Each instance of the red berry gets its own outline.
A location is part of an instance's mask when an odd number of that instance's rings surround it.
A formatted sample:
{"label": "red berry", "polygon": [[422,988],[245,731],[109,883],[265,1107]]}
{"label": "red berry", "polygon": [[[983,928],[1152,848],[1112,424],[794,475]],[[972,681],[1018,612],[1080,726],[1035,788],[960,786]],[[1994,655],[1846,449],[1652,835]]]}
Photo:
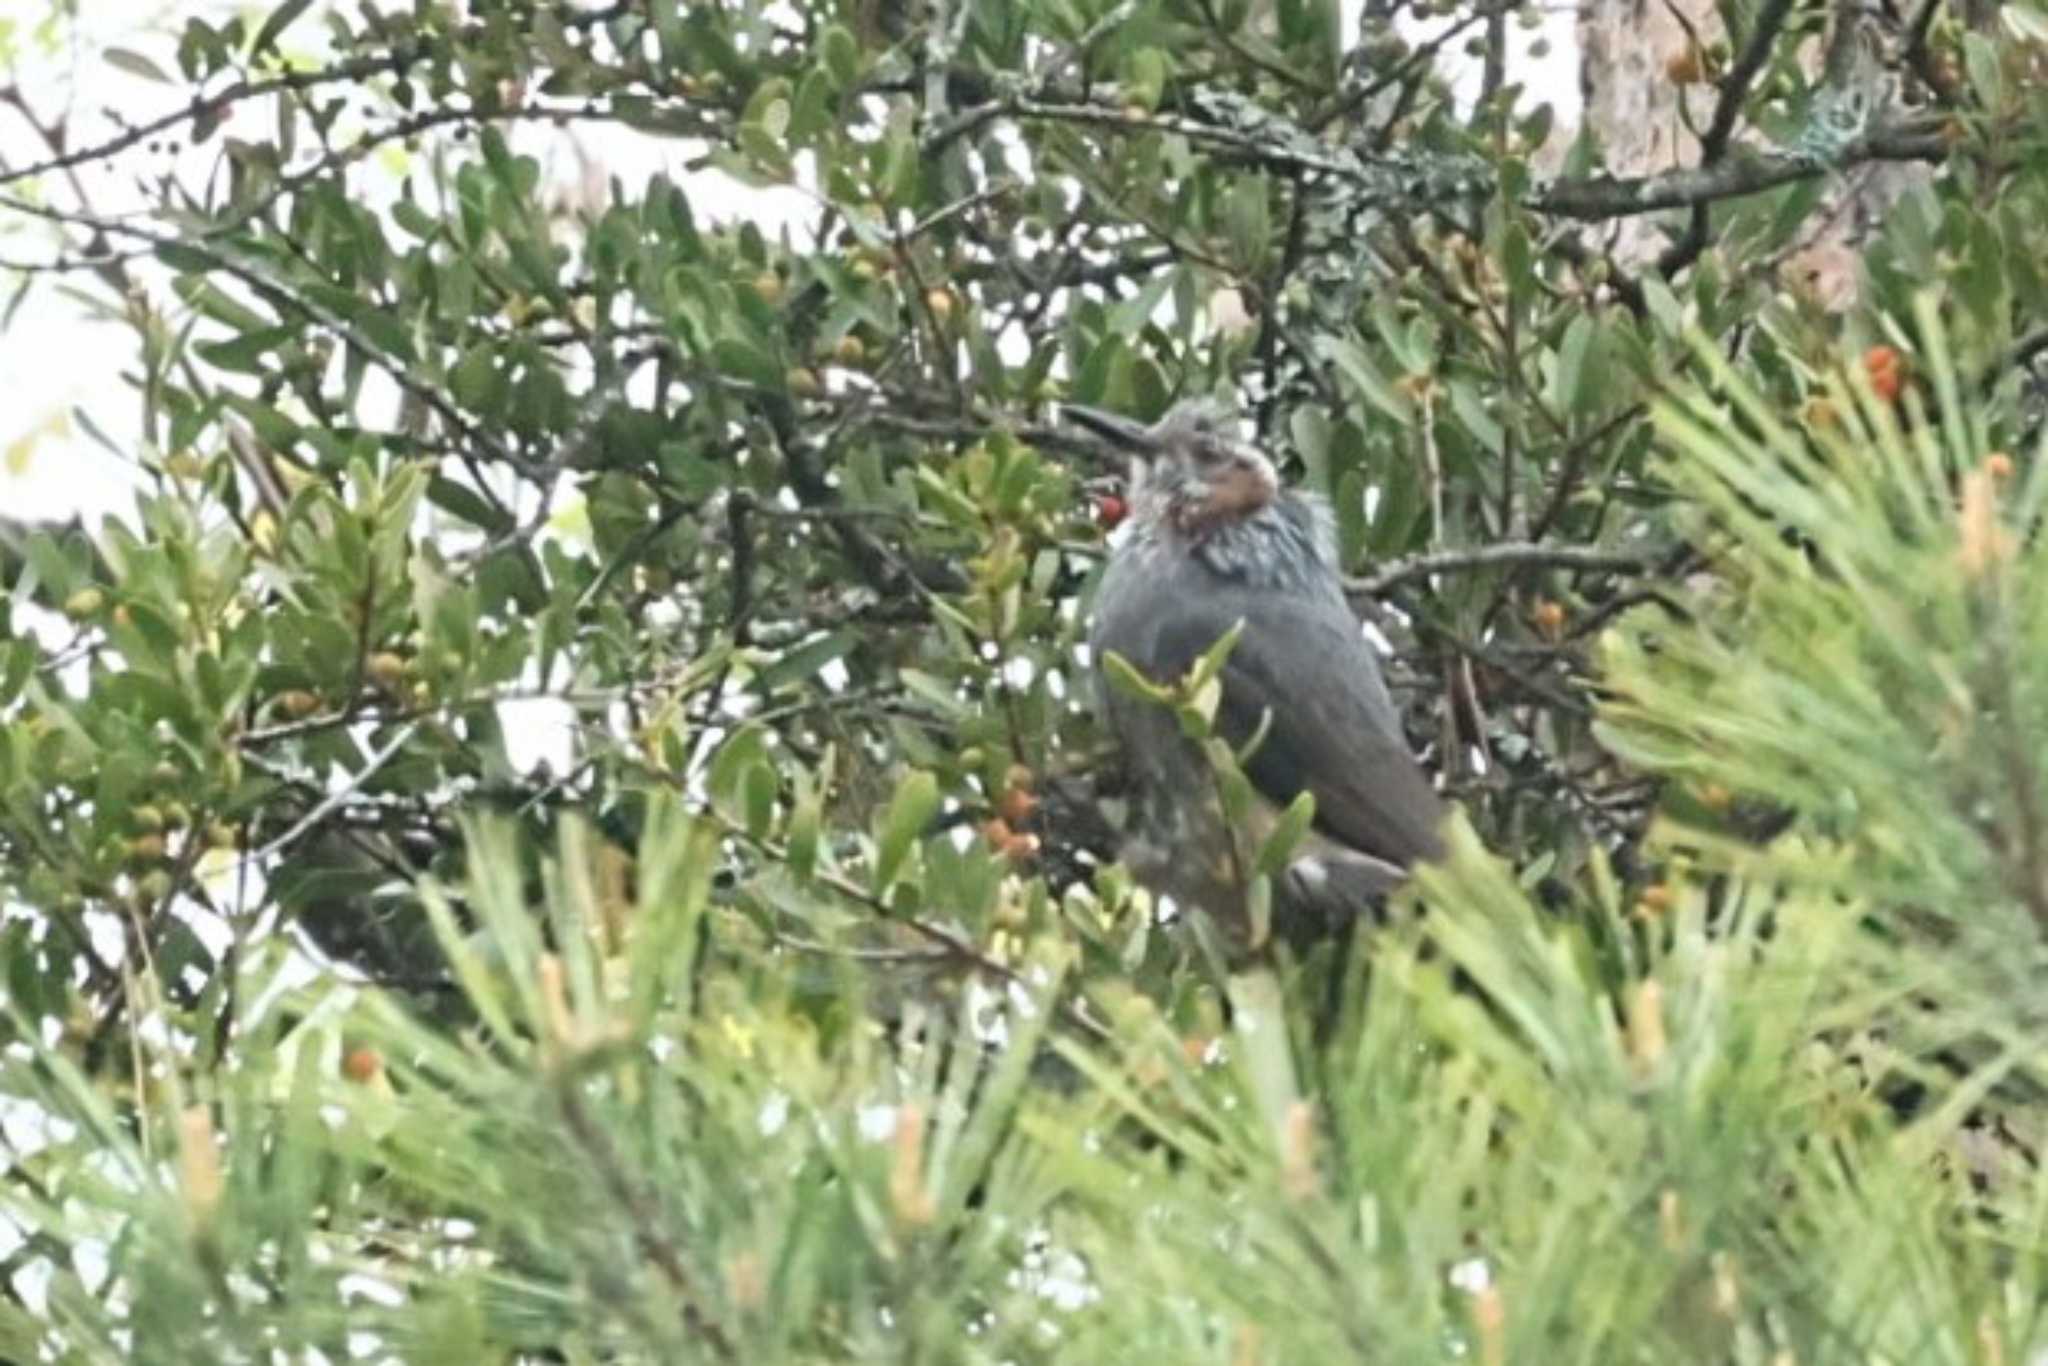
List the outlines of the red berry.
{"label": "red berry", "polygon": [[1098,522],[1106,529],[1113,529],[1122,523],[1128,515],[1127,503],[1120,495],[1104,493],[1096,496],[1095,509]]}

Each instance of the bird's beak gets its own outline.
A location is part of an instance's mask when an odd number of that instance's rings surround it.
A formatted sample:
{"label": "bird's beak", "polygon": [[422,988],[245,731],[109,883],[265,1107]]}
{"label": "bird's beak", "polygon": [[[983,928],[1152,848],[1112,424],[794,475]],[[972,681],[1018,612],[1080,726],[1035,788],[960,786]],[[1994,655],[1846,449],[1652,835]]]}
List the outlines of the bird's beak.
{"label": "bird's beak", "polygon": [[1158,444],[1150,429],[1127,418],[1098,409],[1072,404],[1062,404],[1061,414],[1074,424],[1123,449],[1142,454],[1151,454],[1157,452]]}

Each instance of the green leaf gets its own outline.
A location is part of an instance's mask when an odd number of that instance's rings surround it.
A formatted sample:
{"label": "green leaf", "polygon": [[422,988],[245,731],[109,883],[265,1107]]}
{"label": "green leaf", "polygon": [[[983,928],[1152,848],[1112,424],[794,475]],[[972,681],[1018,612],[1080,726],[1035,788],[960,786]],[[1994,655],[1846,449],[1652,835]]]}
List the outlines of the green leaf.
{"label": "green leaf", "polygon": [[1222,686],[1219,680],[1213,678],[1183,686],[1183,698],[1175,710],[1183,732],[1190,739],[1199,740],[1207,738],[1213,728],[1214,718],[1222,697]]}
{"label": "green leaf", "polygon": [[27,642],[20,640],[0,641],[0,707],[10,706],[20,694],[37,662],[37,650]]}
{"label": "green leaf", "polygon": [[[741,150],[774,177],[787,177],[792,170],[784,137],[789,122],[790,106],[787,98],[781,95],[763,100],[758,93],[749,106],[749,116],[737,127],[737,140]],[[785,80],[767,83],[786,91],[789,85]]]}
{"label": "green leaf", "polygon": [[1550,391],[1550,405],[1560,413],[1571,414],[1579,411],[1585,392],[1583,385],[1589,355],[1593,350],[1598,331],[1591,317],[1582,313],[1573,317],[1560,343]]}
{"label": "green leaf", "polygon": [[937,780],[929,771],[913,770],[902,779],[876,830],[876,858],[872,886],[877,895],[884,894],[896,881],[910,852],[937,812],[940,798]]}
{"label": "green leaf", "polygon": [[745,827],[751,837],[764,840],[772,830],[779,782],[775,769],[766,762],[756,761],[747,765],[743,772],[741,798]]}
{"label": "green leaf", "polygon": [[772,766],[764,731],[759,725],[750,723],[740,727],[721,744],[706,774],[705,787],[715,809],[735,824],[746,826],[748,822],[748,771],[755,766]]}
{"label": "green leaf", "polygon": [[1535,287],[1535,269],[1533,249],[1528,233],[1519,223],[1512,223],[1503,236],[1501,259],[1503,275],[1508,287],[1510,306],[1518,311],[1526,307]]}
{"label": "green leaf", "polygon": [[1140,286],[1131,298],[1121,301],[1110,311],[1108,326],[1113,334],[1135,334],[1150,324],[1159,305],[1181,274],[1176,270],[1160,270]]}
{"label": "green leaf", "polygon": [[773,357],[749,340],[736,337],[725,337],[714,345],[714,358],[721,370],[765,388],[778,389],[783,385],[784,371]]}
{"label": "green leaf", "polygon": [[885,152],[883,189],[887,202],[895,205],[908,206],[916,203],[923,170],[923,158],[917,139],[906,129],[888,139]]}
{"label": "green leaf", "polygon": [[228,340],[197,342],[192,349],[211,366],[238,373],[259,374],[264,372],[263,359],[296,340],[301,334],[301,329],[293,327],[274,327],[244,334]]}
{"label": "green leaf", "polygon": [[1503,425],[1485,410],[1485,401],[1473,381],[1456,377],[1448,386],[1451,410],[1461,426],[1490,454],[1500,456],[1505,448],[1506,434]]}
{"label": "green leaf", "polygon": [[854,628],[847,627],[811,640],[787,652],[759,673],[755,684],[764,695],[777,689],[808,680],[829,664],[848,655],[863,640],[863,633]]}
{"label": "green leaf", "polygon": [[[1342,475],[1332,503],[1340,559],[1347,564],[1354,563],[1366,545],[1369,529],[1366,514],[1367,484],[1364,472],[1353,468]],[[1369,528],[1375,532],[1385,519],[1377,517]],[[1390,549],[1382,539],[1378,547],[1384,551]]]}
{"label": "green leaf", "polygon": [[860,52],[858,44],[851,32],[840,24],[830,24],[821,32],[818,42],[819,53],[839,89],[848,89],[855,85],[860,75]]}
{"label": "green leaf", "polygon": [[800,83],[791,109],[786,136],[793,141],[804,142],[835,126],[833,91],[829,77],[823,71],[812,71]]}
{"label": "green leaf", "polygon": [[1246,625],[1246,620],[1240,617],[1202,653],[1188,672],[1185,687],[1195,691],[1201,690],[1217,679],[1240,640]]}
{"label": "green leaf", "polygon": [[1157,107],[1163,95],[1168,74],[1169,64],[1165,53],[1154,47],[1143,47],[1132,52],[1127,59],[1122,93],[1127,101],[1149,110]]}
{"label": "green leaf", "polygon": [[2004,104],[2004,83],[1999,44],[1994,40],[1977,32],[1966,32],[1962,39],[1965,69],[1978,102],[1986,110],[2000,110]]}
{"label": "green leaf", "polygon": [[1120,400],[1128,386],[1130,367],[1129,345],[1122,335],[1110,332],[1089,350],[1074,379],[1072,393],[1077,401],[1114,409],[1125,406]]}
{"label": "green leaf", "polygon": [[459,404],[473,411],[480,411],[493,406],[502,389],[493,346],[487,342],[479,342],[468,350],[457,362],[449,374],[449,391]]}
{"label": "green leaf", "polygon": [[806,882],[812,877],[816,864],[823,813],[823,803],[818,782],[810,770],[798,767],[792,774],[794,793],[786,839],[786,867],[799,882]]}
{"label": "green leaf", "polygon": [[1295,448],[1307,471],[1309,486],[1327,498],[1332,496],[1330,459],[1331,451],[1331,429],[1328,416],[1316,407],[1304,405],[1295,409],[1289,419],[1289,430]]}
{"label": "green leaf", "polygon": [[1321,344],[1325,357],[1337,367],[1340,375],[1357,393],[1404,426],[1412,424],[1416,416],[1413,402],[1393,388],[1356,342],[1335,338],[1323,338]]}
{"label": "green leaf", "polygon": [[173,283],[174,291],[189,305],[202,315],[220,322],[239,332],[253,332],[272,327],[275,321],[274,317],[256,312],[233,298],[205,277],[181,274]]}
{"label": "green leaf", "polygon": [[1255,871],[1264,876],[1278,876],[1290,861],[1295,850],[1312,825],[1315,812],[1315,801],[1312,793],[1304,789],[1281,815],[1256,856]]}
{"label": "green leaf", "polygon": [[1175,689],[1155,683],[1118,652],[1106,651],[1101,661],[1102,667],[1112,686],[1134,699],[1154,704],[1165,704],[1174,700]]}
{"label": "green leaf", "polygon": [[126,73],[162,84],[173,84],[171,77],[166,73],[151,59],[137,52],[120,48],[107,48],[102,55],[108,64]]}
{"label": "green leaf", "polygon": [[766,126],[770,121],[770,107],[777,104],[782,104],[786,120],[787,107],[793,88],[789,80],[778,76],[763,81],[756,87],[746,103],[741,116],[741,122]]}
{"label": "green leaf", "polygon": [[412,335],[404,320],[394,313],[378,308],[371,308],[359,312],[352,320],[367,339],[390,359],[410,363],[417,359]]}
{"label": "green leaf", "polygon": [[1648,312],[1659,328],[1669,336],[1676,337],[1685,331],[1685,309],[1667,283],[1653,273],[1647,273],[1638,278]]}
{"label": "green leaf", "polygon": [[1238,763],[1230,746],[1223,739],[1213,737],[1200,742],[1216,783],[1226,820],[1234,828],[1242,827],[1251,817],[1261,801]]}
{"label": "green leaf", "polygon": [[1235,762],[1241,767],[1249,762],[1256,755],[1270,733],[1274,715],[1272,707],[1268,706],[1261,709],[1258,721],[1252,732],[1234,751]]}
{"label": "green leaf", "polygon": [[1235,180],[1225,192],[1224,211],[1225,228],[1237,264],[1253,271],[1262,265],[1271,239],[1270,211],[1264,181],[1256,177],[1242,177]]}
{"label": "green leaf", "polygon": [[285,0],[268,17],[258,31],[251,44],[251,55],[260,54],[272,48],[283,31],[309,7],[311,0]]}
{"label": "green leaf", "polygon": [[1260,874],[1252,877],[1245,890],[1246,940],[1248,947],[1256,952],[1270,942],[1272,935],[1272,923],[1273,883],[1271,877]]}
{"label": "green leaf", "polygon": [[955,720],[963,719],[971,714],[972,710],[953,686],[927,672],[905,667],[897,671],[898,679],[907,690],[930,706],[942,717]]}

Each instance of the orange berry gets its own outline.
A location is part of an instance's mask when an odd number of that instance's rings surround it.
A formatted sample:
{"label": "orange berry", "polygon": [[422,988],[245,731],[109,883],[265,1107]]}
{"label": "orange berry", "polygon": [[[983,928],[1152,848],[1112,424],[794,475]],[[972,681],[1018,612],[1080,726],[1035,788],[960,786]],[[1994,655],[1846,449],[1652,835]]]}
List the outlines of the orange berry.
{"label": "orange berry", "polygon": [[1687,85],[1700,82],[1705,77],[1701,52],[1697,46],[1688,43],[1686,47],[1667,57],[1663,68],[1666,79],[1675,85]]}
{"label": "orange berry", "polygon": [[1021,861],[1035,856],[1040,846],[1035,836],[1015,832],[1006,820],[999,817],[983,823],[980,828],[982,835],[999,856],[1010,861]]}
{"label": "orange berry", "polygon": [[310,715],[319,709],[321,704],[320,699],[316,694],[304,689],[291,689],[279,695],[278,706],[287,716],[296,719],[303,718]]}
{"label": "orange berry", "polygon": [[1880,344],[1869,348],[1863,355],[1863,363],[1873,391],[1887,403],[1895,402],[1903,385],[1904,377],[1904,359],[1901,353],[1892,346]]}
{"label": "orange berry", "polygon": [[381,1055],[373,1048],[366,1046],[358,1046],[349,1050],[342,1060],[341,1070],[346,1078],[356,1083],[368,1083],[376,1079],[383,1069]]}
{"label": "orange berry", "polygon": [[1038,804],[1038,798],[1026,788],[1012,786],[1002,793],[997,802],[997,809],[1002,819],[1012,827],[1020,826],[1030,820]]}

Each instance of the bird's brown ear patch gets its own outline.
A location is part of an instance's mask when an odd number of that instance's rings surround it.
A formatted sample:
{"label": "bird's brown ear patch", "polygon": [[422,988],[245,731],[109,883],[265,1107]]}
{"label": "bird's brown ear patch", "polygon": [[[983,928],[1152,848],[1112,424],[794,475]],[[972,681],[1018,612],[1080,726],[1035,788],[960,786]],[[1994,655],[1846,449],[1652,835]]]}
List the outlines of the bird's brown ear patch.
{"label": "bird's brown ear patch", "polygon": [[1193,520],[1206,527],[1251,516],[1273,503],[1278,493],[1277,481],[1270,465],[1262,460],[1238,459],[1211,474],[1203,481],[1202,492],[1193,509]]}
{"label": "bird's brown ear patch", "polygon": [[1170,504],[1168,515],[1175,529],[1189,538],[1199,538],[1222,524],[1239,521],[1262,511],[1278,498],[1278,482],[1271,465],[1261,458],[1239,457],[1197,479],[1192,486],[1180,491]]}
{"label": "bird's brown ear patch", "polygon": [[1225,515],[1247,515],[1270,505],[1278,495],[1277,479],[1271,465],[1263,459],[1242,459],[1235,461],[1210,479],[1211,501]]}

